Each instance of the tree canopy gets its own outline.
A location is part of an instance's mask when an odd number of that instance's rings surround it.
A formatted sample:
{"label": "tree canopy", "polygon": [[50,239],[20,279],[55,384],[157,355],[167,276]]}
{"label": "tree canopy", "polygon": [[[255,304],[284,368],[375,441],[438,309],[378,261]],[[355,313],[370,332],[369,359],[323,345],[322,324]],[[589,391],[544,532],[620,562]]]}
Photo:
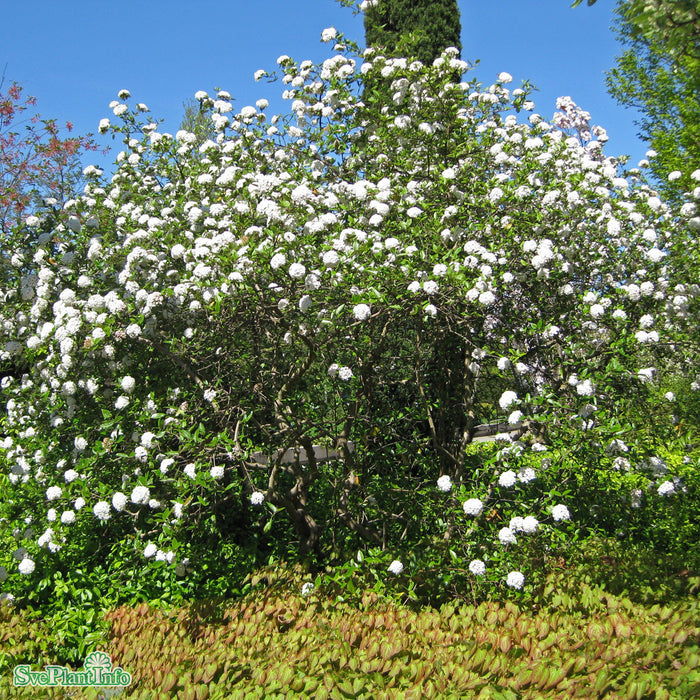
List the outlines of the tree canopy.
{"label": "tree canopy", "polygon": [[[0,230],[6,236],[12,227],[22,222],[33,206],[42,197],[55,199],[59,206],[78,192],[82,177],[80,161],[81,153],[97,148],[89,137],[61,136],[61,131],[55,120],[41,118],[35,110],[36,98],[25,94],[21,85],[13,82],[5,88],[4,77],[0,79]],[[72,124],[68,121],[65,126],[67,133],[72,131]]]}
{"label": "tree canopy", "polygon": [[[669,3],[665,2],[648,3],[642,8],[639,2],[621,2],[616,9],[615,29],[621,42],[626,48],[608,75],[607,83],[612,96],[621,104],[638,109],[641,115],[638,123],[641,138],[648,142],[657,155],[652,159],[651,168],[669,197],[693,187],[687,176],[689,164],[691,170],[700,163],[700,102],[697,97],[700,86],[700,15],[695,11],[700,7],[700,3],[690,2]],[[653,14],[646,5],[656,8]],[[666,179],[669,173],[674,173],[671,180]]]}
{"label": "tree canopy", "polygon": [[[689,57],[700,59],[700,2],[696,0],[624,0],[618,4],[618,11],[624,13],[625,19],[629,26],[629,32],[632,39],[642,39],[663,44],[674,58]],[[583,0],[575,0],[573,7],[579,6]],[[589,6],[595,4],[597,0],[586,0]]]}
{"label": "tree canopy", "polygon": [[445,48],[454,47],[461,50],[460,34],[461,30],[460,16],[457,0],[382,0],[379,2],[367,3],[364,20],[366,44],[372,47],[383,47],[385,53],[392,54],[396,52],[419,60],[429,65]]}

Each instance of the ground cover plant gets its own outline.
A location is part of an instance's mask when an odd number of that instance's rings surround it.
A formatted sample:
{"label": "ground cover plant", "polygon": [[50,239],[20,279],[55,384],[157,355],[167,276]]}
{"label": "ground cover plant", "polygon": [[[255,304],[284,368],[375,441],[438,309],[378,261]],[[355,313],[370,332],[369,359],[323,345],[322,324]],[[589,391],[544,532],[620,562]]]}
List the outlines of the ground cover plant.
{"label": "ground cover plant", "polygon": [[[469,79],[468,66],[449,48],[431,65],[363,51],[330,28],[322,33],[333,53],[322,65],[277,59],[291,115],[268,117],[266,100],[234,112],[228,92],[195,95],[218,135],[200,144],[193,132],[164,133],[148,110],[122,89],[99,129],[122,142],[113,176],[87,167],[88,186],[60,210],[39,211],[15,229],[0,262],[3,414],[0,418],[0,588],[3,597],[50,620],[64,635],[51,653],[75,664],[104,637],[106,622],[98,610],[143,602],[177,605],[193,599],[246,593],[251,571],[284,560],[299,564],[309,576],[299,596],[323,585],[337,598],[375,593],[438,608],[452,601],[515,600],[544,585],[548,572],[571,559],[592,533],[670,556],[687,579],[698,572],[698,296],[700,168],[686,174],[696,186],[679,205],[665,205],[639,171],[604,153],[605,131],[567,97],[550,122],[535,112],[528,84],[514,89],[506,72],[486,87]],[[492,419],[519,426],[486,445],[473,442],[476,425]],[[317,459],[314,447],[335,452],[336,459]]]}
{"label": "ground cover plant", "polygon": [[[117,608],[108,614],[109,629],[101,646],[118,666],[130,669],[132,683],[117,694],[124,698],[280,698],[284,697],[353,698],[469,697],[480,698],[691,698],[700,690],[700,632],[697,599],[645,606],[579,579],[574,587],[561,577],[551,577],[525,606],[522,601],[485,601],[478,604],[449,603],[439,607],[413,610],[367,591],[352,601],[339,601],[313,590],[303,597],[297,593],[308,576],[297,570],[263,572],[266,584],[238,602],[208,601],[165,612],[145,603]],[[7,610],[0,621],[0,640],[12,636],[18,659],[25,649],[37,644],[37,631]],[[109,698],[112,691],[76,691],[11,688],[6,677],[0,684],[5,697]]]}

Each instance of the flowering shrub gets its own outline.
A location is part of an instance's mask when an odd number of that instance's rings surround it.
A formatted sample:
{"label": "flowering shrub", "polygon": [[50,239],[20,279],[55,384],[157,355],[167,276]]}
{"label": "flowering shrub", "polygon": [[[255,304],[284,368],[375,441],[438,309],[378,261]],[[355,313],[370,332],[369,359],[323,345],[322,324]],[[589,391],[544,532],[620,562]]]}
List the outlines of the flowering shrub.
{"label": "flowering shrub", "polygon": [[[90,167],[84,195],[68,203],[52,230],[39,233],[37,245],[3,256],[2,359],[9,368],[1,384],[5,411],[0,426],[3,467],[0,513],[15,536],[0,541],[5,591],[28,591],[31,577],[90,563],[112,568],[118,580],[154,566],[160,577],[205,581],[212,562],[230,547],[259,561],[271,552],[321,561],[364,546],[384,553],[383,570],[407,576],[438,560],[459,579],[521,589],[531,575],[531,558],[590,515],[577,500],[596,479],[625,474],[671,504],[680,494],[663,485],[679,475],[647,466],[658,457],[649,436],[671,432],[673,403],[663,398],[666,376],[684,377],[697,358],[698,288],[698,186],[678,213],[662,203],[635,169],[623,175],[617,161],[603,154],[604,131],[585,127],[570,101],[563,106],[577,123],[558,128],[533,112],[528,86],[511,90],[504,72],[492,86],[451,80],[468,69],[449,49],[431,66],[356,50],[346,41],[320,66],[279,57],[292,115],[267,117],[265,100],[234,113],[228,93],[196,95],[211,113],[217,137],[197,147],[194,133],[164,134],[143,103],[131,108],[126,90],[99,129],[124,138],[111,179]],[[472,443],[476,424],[500,414],[529,427],[528,435],[499,434],[493,450]],[[366,75],[376,80],[366,105],[356,96]],[[331,446],[340,458],[317,460],[313,445]],[[627,482],[621,477],[617,499],[629,500]]]}

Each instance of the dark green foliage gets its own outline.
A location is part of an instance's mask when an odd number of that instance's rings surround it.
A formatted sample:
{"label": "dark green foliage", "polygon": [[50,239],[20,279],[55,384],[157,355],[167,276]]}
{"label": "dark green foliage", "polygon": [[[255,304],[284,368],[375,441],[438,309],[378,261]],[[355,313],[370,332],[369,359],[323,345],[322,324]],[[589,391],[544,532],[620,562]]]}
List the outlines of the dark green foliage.
{"label": "dark green foliage", "polygon": [[365,36],[367,46],[380,47],[389,55],[406,55],[417,59],[426,64],[430,64],[446,47],[455,47],[461,50],[460,32],[461,28],[459,9],[456,0],[382,0],[365,12]]}

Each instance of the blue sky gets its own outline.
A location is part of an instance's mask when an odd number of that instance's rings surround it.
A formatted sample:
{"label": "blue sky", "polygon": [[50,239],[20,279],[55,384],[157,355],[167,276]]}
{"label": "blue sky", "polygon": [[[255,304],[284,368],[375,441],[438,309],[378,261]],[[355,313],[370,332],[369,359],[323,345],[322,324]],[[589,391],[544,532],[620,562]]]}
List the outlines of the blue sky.
{"label": "blue sky", "polygon": [[[280,98],[282,84],[254,83],[253,73],[259,69],[273,70],[279,54],[319,61],[329,56],[332,48],[319,42],[322,30],[332,25],[363,45],[363,20],[332,0],[229,0],[225,2],[198,0],[40,0],[29,2],[7,1],[0,27],[0,70],[5,66],[6,80],[15,80],[37,99],[41,116],[73,121],[76,133],[96,132],[100,118],[112,116],[108,106],[122,87],[131,91],[134,102],[145,102],[156,117],[165,119],[165,130],[177,130],[185,101],[201,89],[211,92],[216,86],[230,91],[239,109],[261,97],[269,98],[274,111],[282,111],[286,105]],[[606,151],[612,155],[629,154],[633,164],[643,157],[647,147],[636,138],[635,113],[618,106],[606,92],[604,75],[621,49],[610,29],[614,0],[600,0],[592,7],[570,8],[570,0],[459,0],[462,26],[463,60],[480,62],[472,74],[489,85],[502,70],[515,76],[511,88],[528,79],[540,90],[534,96],[537,112],[551,118],[557,96],[568,95],[592,114],[593,122],[607,128],[610,139]],[[112,159],[92,155],[89,159],[105,164]],[[109,145],[112,140],[99,136],[99,143]]]}

